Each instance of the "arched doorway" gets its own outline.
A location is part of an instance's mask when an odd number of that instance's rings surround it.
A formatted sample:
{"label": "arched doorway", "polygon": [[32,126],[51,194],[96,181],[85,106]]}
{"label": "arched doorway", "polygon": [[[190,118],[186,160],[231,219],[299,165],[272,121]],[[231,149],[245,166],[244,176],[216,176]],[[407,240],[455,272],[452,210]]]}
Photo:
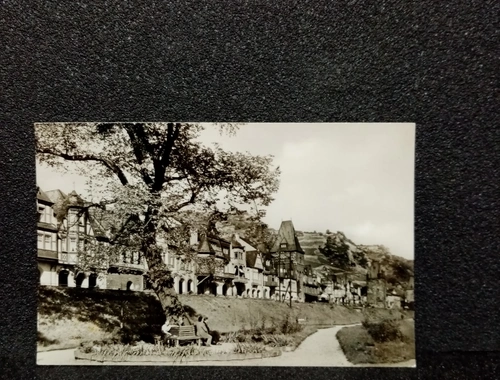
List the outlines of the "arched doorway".
{"label": "arched doorway", "polygon": [[68,285],[68,279],[69,273],[67,270],[63,270],[59,272],[58,279],[58,285],[63,287],[67,287]]}
{"label": "arched doorway", "polygon": [[85,274],[82,272],[81,272],[76,276],[75,281],[75,283],[77,288],[81,288],[82,286],[82,284],[85,278]]}
{"label": "arched doorway", "polygon": [[213,282],[212,282],[210,286],[210,293],[216,296],[217,296],[217,283]]}
{"label": "arched doorway", "polygon": [[259,290],[258,289],[256,294],[257,298],[258,298],[262,297],[259,295],[261,295],[261,291]]}
{"label": "arched doorway", "polygon": [[267,299],[269,298],[268,289],[264,289],[264,298]]}
{"label": "arched doorway", "polygon": [[255,298],[256,294],[256,289],[253,289],[251,294],[252,298]]}
{"label": "arched doorway", "polygon": [[245,293],[245,285],[242,283],[238,282],[237,284],[236,282],[236,295],[241,296],[243,296]]}
{"label": "arched doorway", "polygon": [[133,290],[133,285],[132,281],[128,281],[126,286],[126,290],[129,291]]}
{"label": "arched doorway", "polygon": [[187,285],[187,292],[190,293],[192,292],[192,280],[188,280]]}
{"label": "arched doorway", "polygon": [[222,295],[225,296],[227,295],[227,284],[224,284],[222,290]]}
{"label": "arched doorway", "polygon": [[89,288],[91,289],[96,287],[97,285],[97,275],[94,273],[92,273],[89,277]]}
{"label": "arched doorway", "polygon": [[38,268],[38,282],[39,286],[41,284],[41,280],[42,272],[40,268]]}
{"label": "arched doorway", "polygon": [[179,284],[179,290],[178,294],[183,294],[184,279],[180,279]]}

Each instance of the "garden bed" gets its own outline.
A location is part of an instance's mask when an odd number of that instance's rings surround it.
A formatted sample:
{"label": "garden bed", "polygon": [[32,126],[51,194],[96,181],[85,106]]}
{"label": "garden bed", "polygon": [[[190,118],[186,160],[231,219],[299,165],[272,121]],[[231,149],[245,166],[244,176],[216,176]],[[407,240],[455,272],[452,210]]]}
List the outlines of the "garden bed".
{"label": "garden bed", "polygon": [[107,350],[104,346],[100,351],[84,352],[90,350],[82,348],[75,350],[75,359],[80,360],[86,360],[102,362],[151,362],[174,363],[183,363],[209,361],[223,361],[246,360],[266,358],[280,356],[282,351],[278,348],[256,347],[243,344],[235,346],[232,350],[223,350],[217,351],[216,346],[212,346],[212,349],[201,347],[191,346],[185,347],[165,348],[157,346],[153,347],[149,347],[145,350],[140,347],[134,346],[123,346],[113,350]]}

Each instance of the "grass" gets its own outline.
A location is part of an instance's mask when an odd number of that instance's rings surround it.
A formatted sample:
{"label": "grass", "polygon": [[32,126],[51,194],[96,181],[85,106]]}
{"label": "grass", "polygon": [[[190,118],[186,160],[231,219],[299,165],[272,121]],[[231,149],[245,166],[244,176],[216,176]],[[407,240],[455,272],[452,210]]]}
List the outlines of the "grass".
{"label": "grass", "polygon": [[[377,323],[364,323],[364,325],[343,328],[337,333],[337,337],[344,353],[349,361],[355,364],[368,363],[395,363],[415,359],[415,347],[414,322],[407,320],[401,320],[385,325],[385,322],[378,323],[378,327],[373,326]],[[386,327],[389,333],[385,334],[380,332]],[[397,328],[398,333],[392,333],[393,326]]]}
{"label": "grass", "polygon": [[318,326],[305,325],[301,325],[287,317],[281,323],[281,325],[275,325],[266,328],[262,327],[252,331],[245,331],[231,332],[224,335],[222,341],[230,343],[241,343],[245,344],[250,343],[257,343],[269,347],[290,348],[293,350],[298,347],[303,340],[318,330]]}

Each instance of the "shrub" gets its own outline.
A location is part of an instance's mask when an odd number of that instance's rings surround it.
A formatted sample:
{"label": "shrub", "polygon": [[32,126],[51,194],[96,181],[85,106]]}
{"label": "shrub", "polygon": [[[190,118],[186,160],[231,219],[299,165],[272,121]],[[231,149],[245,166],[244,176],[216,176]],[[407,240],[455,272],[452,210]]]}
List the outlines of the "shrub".
{"label": "shrub", "polygon": [[57,344],[61,343],[56,339],[51,339],[47,338],[44,334],[39,331],[37,331],[37,343],[41,345],[42,346],[47,346]]}
{"label": "shrub", "polygon": [[237,343],[233,351],[235,353],[239,353],[243,354],[250,353],[261,353],[265,351],[266,351],[266,347],[264,345],[256,343]]}
{"label": "shrub", "polygon": [[261,336],[263,344],[268,345],[274,347],[283,347],[293,345],[294,341],[293,337],[282,334],[270,335],[266,335]]}
{"label": "shrub", "polygon": [[237,342],[246,342],[248,341],[248,337],[247,335],[243,333],[240,333],[235,337]]}
{"label": "shrub", "polygon": [[280,329],[282,334],[293,334],[302,331],[303,327],[301,324],[299,324],[297,320],[294,319],[293,320],[289,314],[283,321]]}
{"label": "shrub", "polygon": [[403,341],[404,337],[399,327],[398,322],[391,320],[385,320],[381,322],[370,322],[366,320],[362,322],[363,326],[374,340],[374,341],[379,342],[383,342],[394,341],[398,340]]}

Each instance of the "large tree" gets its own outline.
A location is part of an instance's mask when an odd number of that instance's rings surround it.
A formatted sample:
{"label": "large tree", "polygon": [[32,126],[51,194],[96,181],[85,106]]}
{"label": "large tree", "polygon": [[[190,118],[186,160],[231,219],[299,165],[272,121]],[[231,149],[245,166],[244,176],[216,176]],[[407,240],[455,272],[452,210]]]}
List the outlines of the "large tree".
{"label": "large tree", "polygon": [[[182,307],[173,288],[173,275],[162,259],[163,243],[175,245],[177,252],[187,257],[193,257],[192,247],[188,244],[188,234],[193,228],[199,231],[211,228],[215,221],[223,219],[227,208],[250,203],[262,206],[268,206],[279,185],[279,168],[273,168],[272,156],[258,156],[245,153],[224,151],[219,145],[206,146],[198,139],[205,126],[191,123],[53,123],[36,125],[36,150],[39,161],[62,170],[74,170],[88,178],[92,185],[92,202],[84,207],[108,207],[115,229],[109,245],[88,245],[87,258],[97,257],[102,252],[109,256],[128,249],[139,251],[147,262],[149,282],[158,296],[166,315],[180,315]],[[221,133],[236,133],[238,126],[231,124],[218,124]],[[196,216],[201,213],[208,216],[209,223],[201,224]],[[179,220],[184,228],[178,227]]]}

